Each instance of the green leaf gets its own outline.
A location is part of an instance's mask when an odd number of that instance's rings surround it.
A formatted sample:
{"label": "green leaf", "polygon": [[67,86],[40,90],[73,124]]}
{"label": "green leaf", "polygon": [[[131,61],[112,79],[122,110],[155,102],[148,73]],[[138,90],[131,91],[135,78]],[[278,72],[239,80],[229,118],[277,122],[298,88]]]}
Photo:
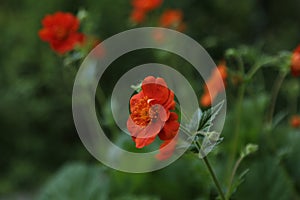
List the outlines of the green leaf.
{"label": "green leaf", "polygon": [[251,170],[247,169],[243,171],[239,176],[237,180],[233,183],[230,193],[231,195],[235,193],[240,185],[245,181],[245,178],[248,173],[248,172]]}
{"label": "green leaf", "polygon": [[193,131],[198,130],[199,122],[199,121],[202,117],[202,113],[203,114],[200,108],[198,108],[193,115],[190,121],[189,120],[189,124],[186,125],[187,130],[191,132]]}
{"label": "green leaf", "polygon": [[213,125],[213,121],[216,117],[224,104],[224,100],[222,101],[213,107],[210,108],[202,113],[202,116],[199,123],[199,128],[197,129],[203,132],[208,132],[212,126]]}
{"label": "green leaf", "polygon": [[76,200],[91,199],[104,200],[108,199],[108,194],[109,180],[102,167],[96,166],[90,166],[85,164],[77,163],[67,165],[60,170],[42,189],[37,199],[38,200]]}
{"label": "green leaf", "polygon": [[263,199],[270,200],[276,199],[281,200],[300,199],[293,195],[293,188],[294,184],[290,182],[289,178],[287,176],[285,171],[279,163],[277,158],[274,156],[266,156],[251,162],[248,165],[251,170],[248,174],[246,181],[242,184],[233,196],[237,198],[242,197],[243,200]]}
{"label": "green leaf", "polygon": [[193,146],[189,149],[193,152],[197,152],[199,153],[199,157],[202,158],[206,156],[210,151],[212,151],[215,146],[222,141],[223,138],[220,138],[220,133],[219,133],[215,131],[210,131],[210,129],[213,125],[213,121],[216,117],[221,109],[224,103],[224,101],[222,101],[215,106],[203,112],[199,109],[197,109],[192,118],[190,122],[187,126],[188,131],[195,129],[195,126],[197,126],[197,120],[201,119],[200,120],[199,125],[197,130],[199,130],[196,135],[192,135],[193,139],[193,140],[198,142],[202,137],[203,139],[203,143],[202,141],[201,147]]}
{"label": "green leaf", "polygon": [[201,145],[201,149],[199,153],[199,157],[202,158],[206,156],[209,152],[213,150],[213,148],[223,140],[223,138],[220,138],[220,133],[214,131],[212,132],[207,132],[205,137],[204,137],[203,141]]}

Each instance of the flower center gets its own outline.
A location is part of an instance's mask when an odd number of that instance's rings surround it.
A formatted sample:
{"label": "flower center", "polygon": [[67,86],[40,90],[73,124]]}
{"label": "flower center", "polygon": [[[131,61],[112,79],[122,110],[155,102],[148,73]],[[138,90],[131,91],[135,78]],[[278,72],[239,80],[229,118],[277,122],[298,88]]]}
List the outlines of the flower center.
{"label": "flower center", "polygon": [[59,27],[55,30],[55,34],[57,38],[57,39],[62,40],[66,39],[68,35],[68,32],[65,28]]}
{"label": "flower center", "polygon": [[150,103],[151,101],[148,97],[144,97],[144,98],[138,100],[138,102],[134,105],[133,110],[132,114],[131,112],[131,117],[132,119],[135,123],[136,124],[140,126],[147,126],[151,120],[156,120],[158,116],[158,112],[159,110],[157,106],[155,105],[151,107]]}

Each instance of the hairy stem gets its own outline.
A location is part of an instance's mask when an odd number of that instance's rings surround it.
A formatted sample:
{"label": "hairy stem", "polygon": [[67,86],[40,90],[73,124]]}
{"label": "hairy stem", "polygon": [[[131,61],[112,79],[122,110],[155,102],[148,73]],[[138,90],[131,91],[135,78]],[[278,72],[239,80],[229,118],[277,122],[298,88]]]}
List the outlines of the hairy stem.
{"label": "hairy stem", "polygon": [[[236,117],[235,115],[236,124],[233,137],[233,141],[232,150],[229,157],[229,165],[228,170],[232,169],[232,165],[233,166],[237,151],[239,139],[239,134],[240,130],[241,120],[242,107],[245,93],[246,87],[245,82],[239,89],[238,99],[237,104]],[[228,186],[230,186],[231,178],[231,173],[229,170],[228,175]]]}
{"label": "hairy stem", "polygon": [[218,180],[208,160],[206,156],[203,159],[205,164],[206,164],[207,167],[212,178],[217,189],[222,200],[225,200],[225,196],[222,190]]}
{"label": "hairy stem", "polygon": [[237,161],[238,162],[236,162],[231,175],[228,187],[228,190],[226,194],[226,200],[230,200],[229,199],[231,195],[232,185],[235,175],[240,164],[243,159],[242,155]]}
{"label": "hairy stem", "polygon": [[274,84],[271,95],[271,102],[269,111],[267,117],[267,124],[270,125],[272,124],[274,112],[277,99],[279,92],[279,91],[284,80],[287,74],[288,73],[279,73],[279,74]]}

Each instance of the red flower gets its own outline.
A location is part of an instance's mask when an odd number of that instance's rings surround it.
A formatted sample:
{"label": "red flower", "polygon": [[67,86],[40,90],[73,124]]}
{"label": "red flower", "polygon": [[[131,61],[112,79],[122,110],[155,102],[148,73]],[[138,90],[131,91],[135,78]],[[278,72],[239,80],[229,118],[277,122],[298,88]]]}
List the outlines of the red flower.
{"label": "red flower", "polygon": [[[175,112],[171,112],[175,107],[174,95],[173,91],[168,88],[166,82],[161,78],[154,78],[153,76],[149,76],[144,79],[141,87],[141,91],[130,99],[130,110],[131,114],[127,122],[127,127],[137,148],[142,148],[150,144],[154,141],[157,135],[161,140],[169,143],[177,134],[179,127],[178,116]],[[159,147],[163,148],[166,144]]]}
{"label": "red flower", "polygon": [[142,10],[142,11],[147,12],[153,10],[157,8],[162,4],[163,0],[132,0],[132,4],[135,9]]}
{"label": "red flower", "polygon": [[294,51],[292,55],[291,62],[291,69],[292,75],[296,77],[300,76],[300,44]]}
{"label": "red flower", "polygon": [[50,43],[51,48],[58,53],[63,54],[73,49],[74,49],[75,45],[77,44],[81,44],[84,40],[84,35],[80,33],[77,32],[79,28],[79,21],[75,16],[70,13],[56,12],[58,13],[56,13],[52,15],[47,15],[42,21],[43,27],[44,28],[39,31],[39,35],[42,40]]}
{"label": "red flower", "polygon": [[130,17],[133,22],[138,24],[143,22],[144,21],[146,16],[146,12],[144,10],[138,9],[134,9],[132,12]]}
{"label": "red flower", "polygon": [[290,125],[294,128],[300,128],[300,116],[299,115],[295,115],[291,117],[290,121]]}
{"label": "red flower", "polygon": [[172,155],[175,150],[175,149],[177,142],[177,137],[176,137],[173,139],[164,141],[161,145],[160,147],[160,151],[156,156],[157,159],[160,160],[165,160],[172,156]]}
{"label": "red flower", "polygon": [[185,28],[185,24],[181,21],[183,21],[183,14],[181,10],[168,10],[164,12],[160,18],[160,26],[168,28],[173,28],[179,31],[183,31]]}
{"label": "red flower", "polygon": [[204,89],[204,93],[200,101],[201,105],[206,107],[211,105],[218,93],[222,92],[223,88],[222,85],[223,85],[221,81],[218,78],[218,73],[220,73],[222,79],[224,84],[226,77],[227,79],[227,68],[224,62],[222,62],[213,72],[211,76],[206,83],[206,85]]}
{"label": "red flower", "polygon": [[145,20],[147,13],[148,12],[157,8],[162,5],[163,0],[133,0],[131,1],[133,8],[130,18],[133,22],[138,24],[141,23]]}

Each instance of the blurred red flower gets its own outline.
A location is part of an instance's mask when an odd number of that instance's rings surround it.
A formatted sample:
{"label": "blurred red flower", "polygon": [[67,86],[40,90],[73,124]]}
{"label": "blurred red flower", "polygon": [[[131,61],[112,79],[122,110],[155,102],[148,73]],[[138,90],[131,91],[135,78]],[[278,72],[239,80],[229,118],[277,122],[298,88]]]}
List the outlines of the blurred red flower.
{"label": "blurred red flower", "polygon": [[290,125],[294,128],[300,128],[300,115],[293,115],[290,120]]}
{"label": "blurred red flower", "polygon": [[161,15],[159,23],[161,27],[172,28],[179,31],[184,31],[185,28],[185,24],[183,22],[183,14],[181,10],[167,10]]}
{"label": "blurred red flower", "polygon": [[[131,113],[127,121],[127,127],[137,148],[142,148],[150,144],[154,141],[157,135],[161,140],[169,143],[176,136],[179,129],[178,115],[174,112],[170,111],[175,109],[174,95],[173,91],[168,88],[163,78],[156,78],[152,76],[148,76],[143,80],[141,88],[142,89],[139,93],[134,95],[130,100],[130,111]],[[166,144],[163,143],[163,145],[159,148],[162,149]],[[167,157],[164,152],[164,158],[168,158]]]}
{"label": "blurred red flower", "polygon": [[43,27],[44,28],[39,31],[39,35],[42,40],[50,43],[51,48],[55,51],[60,54],[63,54],[73,49],[74,49],[75,45],[83,43],[84,39],[85,38],[83,34],[77,32],[79,28],[79,21],[74,15],[70,13],[57,12],[52,15],[46,15],[42,21]]}
{"label": "blurred red flower", "polygon": [[132,5],[134,8],[135,9],[140,10],[146,12],[153,10],[157,8],[162,4],[163,0],[132,0]]}
{"label": "blurred red flower", "polygon": [[130,18],[132,22],[137,23],[137,24],[142,23],[145,19],[148,12],[157,8],[162,5],[163,0],[133,0],[131,1],[133,8]]}
{"label": "blurred red flower", "polygon": [[[227,77],[227,68],[225,64],[225,62],[221,62],[213,72],[211,76],[206,83],[206,85],[204,89],[204,93],[202,96],[200,101],[201,105],[206,107],[210,106],[217,95],[218,93],[222,92],[223,88],[223,84],[225,84],[225,81]],[[218,74],[220,73],[222,80],[221,82],[218,75]]]}
{"label": "blurred red flower", "polygon": [[131,21],[132,21],[138,24],[143,22],[144,21],[146,16],[146,12],[143,10],[137,9],[133,9],[130,17]]}
{"label": "blurred red flower", "polygon": [[296,77],[300,76],[300,44],[294,51],[292,55],[291,62],[291,69],[292,75]]}

